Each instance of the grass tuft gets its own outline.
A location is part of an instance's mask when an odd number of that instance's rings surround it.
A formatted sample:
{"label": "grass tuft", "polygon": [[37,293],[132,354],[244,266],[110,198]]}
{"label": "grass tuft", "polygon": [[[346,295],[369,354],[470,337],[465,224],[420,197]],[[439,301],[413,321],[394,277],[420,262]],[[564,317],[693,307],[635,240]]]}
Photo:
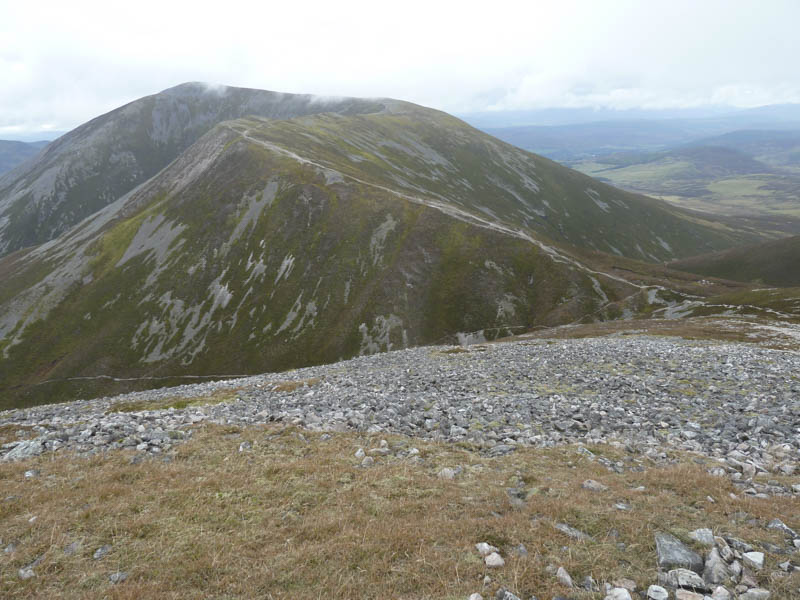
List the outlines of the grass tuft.
{"label": "grass tuft", "polygon": [[238,393],[244,388],[236,388],[234,389],[224,389],[205,396],[189,397],[173,396],[157,400],[127,401],[115,403],[109,409],[106,413],[123,412],[135,412],[155,410],[176,409],[184,409],[189,407],[216,404],[233,401],[238,397]]}

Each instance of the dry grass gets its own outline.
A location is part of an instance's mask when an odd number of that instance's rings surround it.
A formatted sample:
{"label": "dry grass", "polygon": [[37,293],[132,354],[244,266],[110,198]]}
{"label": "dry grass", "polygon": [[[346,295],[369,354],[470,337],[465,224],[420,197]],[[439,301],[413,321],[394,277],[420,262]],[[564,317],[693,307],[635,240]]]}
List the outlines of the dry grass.
{"label": "dry grass", "polygon": [[293,381],[280,381],[269,384],[269,389],[274,392],[293,392],[302,387],[310,387],[321,382],[321,378],[310,378],[308,379]]}
{"label": "dry grass", "polygon": [[543,329],[517,336],[502,339],[492,343],[530,339],[570,339],[596,337],[612,335],[642,335],[673,336],[691,340],[715,340],[725,342],[742,342],[759,344],[765,347],[784,350],[800,350],[800,340],[766,329],[762,325],[775,325],[775,323],[763,322],[753,318],[735,317],[693,317],[680,319],[652,319],[609,321],[578,325]]}
{"label": "dry grass", "polygon": [[[467,347],[458,346],[449,348],[441,350],[436,350],[432,351],[432,354],[442,356],[459,354],[477,352],[485,352],[488,348],[484,345],[471,345]],[[507,339],[513,339],[512,337]]]}
{"label": "dry grass", "polygon": [[[46,456],[21,463],[0,464],[0,484],[7,499],[0,501],[0,532],[4,543],[19,542],[15,553],[0,555],[0,598],[463,598],[477,590],[488,596],[503,584],[522,597],[566,595],[545,567],[563,565],[577,581],[590,574],[600,581],[629,577],[641,587],[655,581],[654,532],[665,529],[685,538],[685,532],[704,525],[752,541],[781,542],[780,536],[762,525],[777,516],[794,528],[800,527],[798,501],[787,497],[767,500],[730,499],[731,482],[708,475],[704,467],[688,459],[675,466],[614,475],[570,447],[546,451],[522,450],[502,458],[488,459],[467,447],[427,443],[400,437],[388,437],[391,448],[418,446],[425,463],[417,465],[407,459],[378,457],[374,467],[363,469],[353,454],[358,447],[376,447],[380,438],[338,433],[325,442],[317,434],[276,426],[241,429],[205,427],[167,463],[154,459],[131,465],[130,454],[118,452],[90,459]],[[482,580],[487,571],[472,545],[483,540],[500,547],[507,566],[490,573],[494,583],[483,589]],[[776,600],[790,597],[800,584],[800,574],[768,583]],[[564,521],[592,535],[595,540],[578,544],[552,528],[553,521]],[[530,493],[526,506],[513,509],[504,490],[522,484]],[[42,555],[35,579],[19,581],[17,570]],[[465,472],[452,482],[435,477],[440,467],[462,465]],[[615,461],[632,462],[632,456],[610,446],[592,449]],[[600,480],[611,488],[601,494],[581,489],[580,482],[588,477]],[[107,576],[118,569],[130,573],[127,582],[113,586]],[[93,561],[92,553],[103,544],[113,544],[111,554]],[[62,550],[72,541],[81,541],[80,551],[68,557]],[[519,544],[527,546],[528,557],[514,556],[512,549]],[[23,472],[34,467],[42,472],[38,478],[25,480]],[[783,559],[769,554],[767,574]],[[622,500],[634,508],[623,513],[612,506]],[[237,451],[244,439],[253,443],[252,452]],[[573,598],[603,597],[571,592]]]}
{"label": "dry grass", "polygon": [[128,401],[118,402],[112,405],[107,412],[136,412],[150,410],[163,410],[171,408],[178,409],[184,409],[191,406],[197,406],[222,403],[231,401],[236,399],[238,395],[244,388],[220,389],[209,395],[192,397],[172,396],[153,401]]}
{"label": "dry grass", "polygon": [[31,426],[23,425],[12,425],[9,424],[5,425],[0,425],[0,445],[21,439],[27,439],[35,436],[31,433],[33,428]]}

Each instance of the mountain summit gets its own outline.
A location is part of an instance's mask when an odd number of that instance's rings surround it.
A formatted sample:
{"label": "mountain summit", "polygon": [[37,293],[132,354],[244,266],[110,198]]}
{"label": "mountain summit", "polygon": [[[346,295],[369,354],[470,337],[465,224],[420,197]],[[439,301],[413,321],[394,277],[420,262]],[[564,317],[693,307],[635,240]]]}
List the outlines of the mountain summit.
{"label": "mountain summit", "polygon": [[87,216],[91,215],[156,174],[219,122],[248,115],[284,119],[323,112],[350,114],[380,110],[382,104],[372,100],[320,98],[312,95],[298,95],[197,83],[186,83],[137,100],[87,122],[53,142],[38,159],[0,177],[0,255],[53,239]]}

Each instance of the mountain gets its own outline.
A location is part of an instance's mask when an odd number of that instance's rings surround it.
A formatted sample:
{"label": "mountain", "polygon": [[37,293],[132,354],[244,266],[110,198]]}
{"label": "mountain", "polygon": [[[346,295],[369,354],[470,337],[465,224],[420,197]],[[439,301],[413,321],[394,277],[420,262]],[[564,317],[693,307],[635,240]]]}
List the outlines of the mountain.
{"label": "mountain", "polygon": [[322,112],[339,112],[348,114],[375,110],[375,101],[354,99],[329,99],[306,95],[284,94],[260,90],[214,86],[197,83],[187,83],[135,101],[92,120],[52,142],[38,159],[0,177],[0,255],[53,239],[86,217],[114,201],[160,171],[201,136],[222,121],[248,115],[258,115],[274,118],[288,118]]}
{"label": "mountain", "polygon": [[756,245],[732,249],[673,262],[670,266],[677,269],[713,277],[777,286],[800,286],[800,235]]}
{"label": "mountain", "polygon": [[27,160],[37,155],[49,142],[45,141],[28,142],[4,140],[0,140],[0,175],[11,170]]}
{"label": "mountain", "polygon": [[[287,369],[367,353],[435,342],[490,338],[540,326],[636,315],[681,304],[687,297],[676,288],[666,289],[662,268],[636,262],[623,256],[658,262],[762,239],[760,231],[742,229],[605,185],[572,170],[499,141],[444,113],[394,100],[337,100],[333,112],[313,113],[314,101],[271,97],[274,117],[304,110],[309,114],[293,118],[244,117],[217,123],[162,170],[52,240],[0,257],[0,405],[9,407],[177,382],[178,378]],[[69,155],[55,161],[49,148],[28,171],[36,172],[42,162],[57,172],[83,158]],[[124,110],[108,118],[103,128],[122,132],[129,116]],[[696,295],[704,293],[693,276],[674,281]],[[74,190],[89,185],[75,175]],[[610,257],[598,249],[618,255],[607,270]],[[90,145],[89,156],[103,154]]]}
{"label": "mountain", "polygon": [[[379,164],[393,157],[427,161],[435,173],[450,162],[410,133],[387,137],[384,127],[402,127],[419,119],[398,104],[392,111],[360,118],[329,115],[277,122],[252,118],[223,123],[204,136],[157,176],[53,242],[0,259],[0,329],[3,357],[0,363],[0,397],[5,404],[48,400],[55,394],[81,395],[114,386],[105,380],[41,385],[45,380],[112,374],[116,377],[150,377],[282,369],[364,353],[432,342],[491,328],[498,334],[536,323],[569,322],[635,292],[635,287],[611,279],[602,282],[552,249],[445,202],[429,191],[424,199],[405,191],[418,184],[404,179],[390,187],[370,180],[392,180]],[[331,123],[350,131],[350,145],[335,137],[313,154],[304,144],[317,145]],[[348,172],[322,165],[340,152]]]}

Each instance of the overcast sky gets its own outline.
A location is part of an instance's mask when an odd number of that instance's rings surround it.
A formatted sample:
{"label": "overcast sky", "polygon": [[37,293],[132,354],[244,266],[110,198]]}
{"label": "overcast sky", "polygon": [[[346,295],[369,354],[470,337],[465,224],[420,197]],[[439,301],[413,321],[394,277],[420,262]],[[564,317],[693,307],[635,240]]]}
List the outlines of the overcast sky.
{"label": "overcast sky", "polygon": [[552,107],[669,108],[724,104],[744,107],[800,101],[800,0],[647,0],[487,2],[418,0],[353,2],[345,0],[321,2],[283,0],[240,3],[235,0],[180,3],[168,0],[43,2],[0,0],[0,139],[42,130],[66,130],[124,103],[186,81],[202,81],[282,91],[328,95],[391,96],[454,112]]}

